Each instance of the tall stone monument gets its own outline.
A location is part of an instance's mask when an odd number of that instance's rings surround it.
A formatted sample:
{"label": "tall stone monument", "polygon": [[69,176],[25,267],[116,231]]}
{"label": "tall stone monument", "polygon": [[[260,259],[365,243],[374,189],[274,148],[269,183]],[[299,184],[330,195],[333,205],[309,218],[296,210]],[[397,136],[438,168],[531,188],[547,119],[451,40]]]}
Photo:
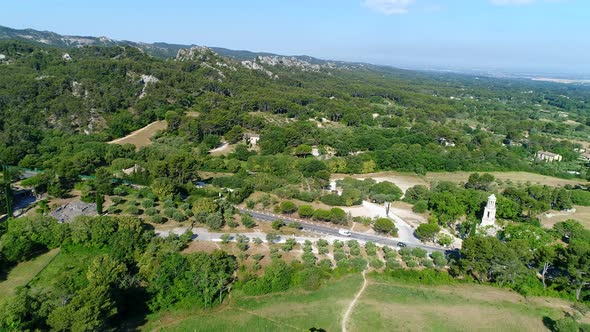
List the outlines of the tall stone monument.
{"label": "tall stone monument", "polygon": [[496,212],[496,196],[493,194],[488,197],[488,201],[483,214],[481,226],[483,227],[490,226],[496,227],[495,226],[496,217],[495,219]]}

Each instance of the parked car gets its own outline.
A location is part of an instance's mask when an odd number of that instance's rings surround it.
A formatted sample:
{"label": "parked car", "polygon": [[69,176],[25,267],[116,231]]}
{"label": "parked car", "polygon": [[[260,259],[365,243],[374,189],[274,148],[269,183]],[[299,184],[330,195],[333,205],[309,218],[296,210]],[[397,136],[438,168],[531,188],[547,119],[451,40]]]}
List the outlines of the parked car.
{"label": "parked car", "polygon": [[351,234],[350,230],[346,229],[339,229],[339,234],[345,236],[350,237],[351,235]]}
{"label": "parked car", "polygon": [[403,242],[398,242],[397,245],[398,247],[402,248],[408,246]]}

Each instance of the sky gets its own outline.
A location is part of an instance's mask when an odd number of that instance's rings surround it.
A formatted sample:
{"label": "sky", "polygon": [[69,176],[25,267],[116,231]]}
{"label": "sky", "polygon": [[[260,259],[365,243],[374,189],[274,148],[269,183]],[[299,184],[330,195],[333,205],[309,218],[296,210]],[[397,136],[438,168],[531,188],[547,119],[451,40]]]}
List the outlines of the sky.
{"label": "sky", "polygon": [[590,77],[590,0],[229,0],[206,1],[202,0],[103,0],[99,1],[31,0],[19,0],[3,2],[0,14],[0,25],[16,28],[29,28],[73,35],[106,36],[115,39],[149,42],[161,41],[170,43],[191,44],[270,52],[288,55],[308,55],[325,59],[365,62],[417,69],[477,70],[517,73],[557,74]]}

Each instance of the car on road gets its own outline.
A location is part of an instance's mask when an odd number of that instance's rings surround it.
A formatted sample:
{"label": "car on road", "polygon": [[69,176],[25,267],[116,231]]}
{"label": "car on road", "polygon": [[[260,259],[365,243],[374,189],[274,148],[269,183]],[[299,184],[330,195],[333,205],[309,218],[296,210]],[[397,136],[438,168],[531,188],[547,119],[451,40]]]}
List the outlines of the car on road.
{"label": "car on road", "polygon": [[397,245],[398,247],[402,248],[408,246],[403,242],[398,242]]}
{"label": "car on road", "polygon": [[339,234],[345,236],[350,237],[351,235],[351,231],[347,229],[339,229]]}

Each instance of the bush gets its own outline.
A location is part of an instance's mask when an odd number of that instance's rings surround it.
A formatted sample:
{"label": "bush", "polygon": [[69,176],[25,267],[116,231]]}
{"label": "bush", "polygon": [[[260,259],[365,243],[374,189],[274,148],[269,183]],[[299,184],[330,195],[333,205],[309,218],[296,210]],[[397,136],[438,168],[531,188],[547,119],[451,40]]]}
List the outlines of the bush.
{"label": "bush", "polygon": [[421,258],[426,258],[427,256],[427,251],[424,249],[416,247],[412,249],[412,254],[414,257]]}
{"label": "bush", "polygon": [[339,224],[344,224],[346,223],[347,215],[345,211],[339,208],[332,208],[330,211],[330,220],[332,223]]}
{"label": "bush", "polygon": [[285,243],[281,246],[281,249],[286,252],[292,251],[294,247],[297,243],[295,239],[293,238],[288,238]]}
{"label": "bush", "polygon": [[428,223],[426,224],[422,224],[418,226],[415,232],[417,237],[422,240],[425,241],[433,241],[435,236],[440,232],[440,228],[441,227],[436,224],[432,223]]}
{"label": "bush", "polygon": [[280,219],[276,219],[278,220],[273,221],[271,226],[272,226],[273,229],[278,230],[279,230],[286,225],[284,221]]}
{"label": "bush", "polygon": [[164,209],[165,208],[175,208],[175,202],[169,199],[163,202]]}
{"label": "bush", "polygon": [[141,206],[144,208],[152,208],[154,205],[154,201],[149,199],[147,199],[142,201]]}
{"label": "bush", "polygon": [[174,208],[165,208],[163,211],[163,213],[166,217],[171,218],[173,218],[174,214],[178,211]]}
{"label": "bush", "polygon": [[161,224],[165,223],[167,220],[166,218],[160,215],[153,215],[150,219],[150,220],[152,223]]}
{"label": "bush", "polygon": [[433,252],[431,255],[432,258],[434,263],[437,267],[443,267],[447,265],[448,263],[447,259],[446,259],[444,254],[441,252]]}
{"label": "bush", "polygon": [[365,250],[368,256],[375,256],[377,252],[377,247],[374,242],[368,241],[365,245]]}
{"label": "bush", "polygon": [[252,200],[251,201],[250,199],[246,201],[246,205],[248,209],[254,209],[254,208],[256,204],[256,202]]}
{"label": "bush", "polygon": [[177,222],[182,222],[186,220],[186,218],[182,213],[177,210],[175,210],[172,216],[172,219]]}
{"label": "bush", "polygon": [[418,213],[423,213],[427,211],[428,207],[428,202],[423,200],[420,200],[414,204],[413,209],[412,207],[413,212]]}
{"label": "bush", "polygon": [[256,237],[252,239],[252,242],[258,245],[262,244],[263,242],[263,240],[258,237]]}
{"label": "bush", "polygon": [[119,214],[121,211],[122,210],[118,207],[114,205],[112,206],[110,206],[107,210],[108,213],[113,214]]}
{"label": "bush", "polygon": [[320,201],[325,204],[331,206],[346,206],[346,202],[344,198],[336,194],[328,194],[320,197]]}
{"label": "bush", "polygon": [[232,218],[233,219],[231,219],[227,221],[227,225],[231,228],[235,228],[239,226],[239,223]]}
{"label": "bush", "polygon": [[112,198],[111,196],[111,201],[116,205],[120,204],[124,202],[124,199],[121,197],[117,196],[113,196]]}
{"label": "bush", "polygon": [[145,214],[149,216],[152,216],[158,213],[158,210],[156,208],[152,207],[145,209]]}
{"label": "bush", "polygon": [[290,214],[295,212],[296,210],[297,212],[297,207],[293,202],[289,201],[285,201],[280,204],[280,211],[283,213]]}
{"label": "bush", "polygon": [[422,261],[422,266],[426,267],[427,268],[432,268],[434,265],[433,261],[429,259],[426,259]]}
{"label": "bush", "polygon": [[370,262],[370,266],[375,269],[380,269],[384,267],[385,263],[379,259],[377,258],[372,258]]}
{"label": "bush", "polygon": [[230,242],[231,240],[231,235],[226,233],[225,233],[221,235],[220,238],[222,242],[222,243],[226,244]]}
{"label": "bush", "polygon": [[252,228],[256,226],[256,224],[254,220],[251,215],[247,213],[242,215],[241,220],[242,224],[247,228]]}
{"label": "bush", "polygon": [[375,231],[381,233],[388,234],[393,233],[397,233],[397,230],[394,223],[389,219],[387,218],[380,218],[375,221],[374,227],[373,225]]}
{"label": "bush", "polygon": [[294,229],[302,229],[302,224],[299,222],[290,222],[287,226]]}
{"label": "bush", "polygon": [[267,242],[272,243],[278,242],[280,240],[280,236],[276,233],[274,232],[269,232],[268,234],[267,232],[266,238]]}
{"label": "bush", "polygon": [[125,212],[133,215],[137,215],[140,214],[140,210],[135,206],[132,205],[127,208]]}
{"label": "bush", "polygon": [[312,217],[314,213],[314,209],[309,205],[301,205],[298,210],[298,215],[302,218],[307,218],[305,219]]}
{"label": "bush", "polygon": [[408,268],[414,268],[418,266],[417,262],[413,259],[410,259],[406,261],[405,262]]}
{"label": "bush", "polygon": [[115,187],[113,190],[113,194],[119,196],[124,196],[128,193],[126,189],[122,187]]}
{"label": "bush", "polygon": [[386,268],[389,269],[399,269],[402,267],[400,263],[400,262],[395,259],[387,259],[386,262]]}

